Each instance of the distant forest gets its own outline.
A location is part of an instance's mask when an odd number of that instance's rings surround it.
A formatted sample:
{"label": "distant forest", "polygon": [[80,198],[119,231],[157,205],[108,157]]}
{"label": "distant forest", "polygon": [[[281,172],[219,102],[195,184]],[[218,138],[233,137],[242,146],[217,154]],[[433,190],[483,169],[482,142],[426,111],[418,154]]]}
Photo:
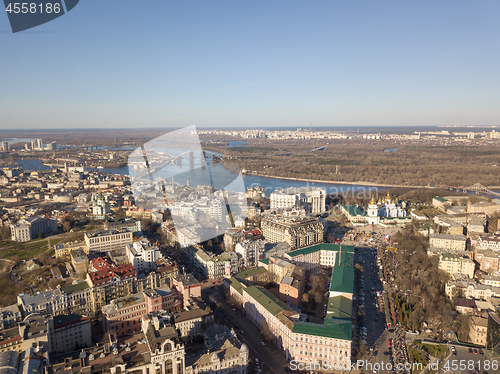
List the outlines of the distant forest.
{"label": "distant forest", "polygon": [[[231,147],[224,146],[208,147],[222,153],[229,158],[223,162],[237,165],[241,169],[270,176],[344,182],[366,182],[407,186],[457,186],[468,187],[478,182],[486,186],[500,186],[500,169],[496,166],[500,161],[500,142],[481,145],[440,145],[405,142],[356,140],[280,140],[254,139],[249,146]],[[330,143],[322,150],[310,152],[314,148],[324,145]],[[385,152],[385,149],[396,149],[397,151]]]}

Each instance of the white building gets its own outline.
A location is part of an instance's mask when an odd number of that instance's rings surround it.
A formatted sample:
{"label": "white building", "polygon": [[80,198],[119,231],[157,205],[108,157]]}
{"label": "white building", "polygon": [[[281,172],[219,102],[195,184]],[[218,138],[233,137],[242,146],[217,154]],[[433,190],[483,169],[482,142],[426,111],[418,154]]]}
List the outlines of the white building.
{"label": "white building", "polygon": [[242,242],[236,243],[235,250],[238,255],[241,256],[243,262],[243,266],[247,267],[252,266],[257,266],[257,263],[263,254],[265,249],[265,241],[261,239],[253,241],[246,240]]}
{"label": "white building", "polygon": [[11,240],[19,242],[29,241],[38,237],[41,231],[44,235],[50,233],[57,231],[57,221],[53,219],[40,216],[34,216],[22,219],[15,224],[11,224]]}
{"label": "white building", "polygon": [[35,312],[43,315],[53,315],[66,313],[67,307],[67,301],[65,295],[63,295],[59,289],[55,289],[46,292],[33,295],[19,294],[17,298],[18,304],[23,312],[24,317]]}
{"label": "white building", "polygon": [[388,192],[386,197],[376,202],[373,195],[369,204],[366,219],[366,223],[371,224],[378,224],[383,221],[387,221],[391,219],[398,218],[404,218],[408,217],[406,210],[406,204],[404,201],[400,201],[391,198]]}
{"label": "white building", "polygon": [[308,213],[317,214],[326,211],[325,201],[326,197],[326,193],[324,189],[316,187],[302,187],[298,188],[291,188],[274,191],[270,196],[270,205],[271,209],[279,209],[283,210],[287,209],[303,207]]}
{"label": "white building", "polygon": [[200,269],[203,274],[209,278],[213,279],[225,277],[229,277],[238,271],[238,255],[233,252],[225,252],[218,256],[211,255],[204,251],[202,247],[198,245],[194,245],[183,248],[184,250],[189,257],[193,262],[194,265]]}
{"label": "white building", "polygon": [[155,261],[162,257],[160,251],[158,247],[150,244],[147,240],[142,240],[138,242],[135,242],[126,246],[126,255],[130,262],[134,267],[137,272],[151,271],[155,269]]}

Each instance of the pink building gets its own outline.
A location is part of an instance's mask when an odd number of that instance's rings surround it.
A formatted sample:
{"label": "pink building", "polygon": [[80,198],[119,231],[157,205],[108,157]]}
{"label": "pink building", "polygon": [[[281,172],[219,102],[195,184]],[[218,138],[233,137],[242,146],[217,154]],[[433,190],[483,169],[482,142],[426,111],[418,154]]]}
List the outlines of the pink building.
{"label": "pink building", "polygon": [[165,286],[154,290],[148,290],[114,300],[109,304],[102,307],[103,325],[106,331],[114,331],[118,336],[122,336],[137,332],[141,330],[142,317],[146,314],[163,310],[171,313],[182,310],[181,302],[178,299],[176,293],[171,291],[169,287]]}
{"label": "pink building", "polygon": [[201,284],[194,276],[190,274],[184,275],[179,275],[172,280],[172,284],[176,291],[178,299],[182,302],[184,308],[188,305],[188,301],[192,298],[201,298]]}

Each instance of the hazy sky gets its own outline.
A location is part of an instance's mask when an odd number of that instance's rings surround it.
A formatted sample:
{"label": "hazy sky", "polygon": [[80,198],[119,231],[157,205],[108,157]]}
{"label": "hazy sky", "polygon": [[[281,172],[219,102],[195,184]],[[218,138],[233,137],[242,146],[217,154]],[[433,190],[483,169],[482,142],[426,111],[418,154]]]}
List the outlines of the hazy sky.
{"label": "hazy sky", "polygon": [[51,22],[24,32],[12,34],[6,12],[0,12],[0,128],[55,128],[185,126],[189,125],[251,127],[292,126],[300,127],[315,126],[421,125],[500,125],[500,3],[492,1],[255,1],[82,0],[71,12]]}

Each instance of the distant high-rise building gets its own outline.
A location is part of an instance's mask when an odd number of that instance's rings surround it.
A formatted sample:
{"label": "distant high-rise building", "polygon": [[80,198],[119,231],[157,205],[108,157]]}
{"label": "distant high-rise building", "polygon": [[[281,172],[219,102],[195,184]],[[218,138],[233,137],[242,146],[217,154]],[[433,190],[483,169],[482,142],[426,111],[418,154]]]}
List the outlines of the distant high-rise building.
{"label": "distant high-rise building", "polygon": [[6,152],[9,150],[9,146],[7,141],[3,141],[2,144],[2,149],[5,153]]}
{"label": "distant high-rise building", "polygon": [[42,150],[43,148],[43,144],[42,139],[36,139],[32,141],[31,142],[31,149],[34,150]]}
{"label": "distant high-rise building", "polygon": [[47,150],[56,150],[57,148],[57,144],[54,140],[54,142],[52,142],[48,144],[47,145]]}

